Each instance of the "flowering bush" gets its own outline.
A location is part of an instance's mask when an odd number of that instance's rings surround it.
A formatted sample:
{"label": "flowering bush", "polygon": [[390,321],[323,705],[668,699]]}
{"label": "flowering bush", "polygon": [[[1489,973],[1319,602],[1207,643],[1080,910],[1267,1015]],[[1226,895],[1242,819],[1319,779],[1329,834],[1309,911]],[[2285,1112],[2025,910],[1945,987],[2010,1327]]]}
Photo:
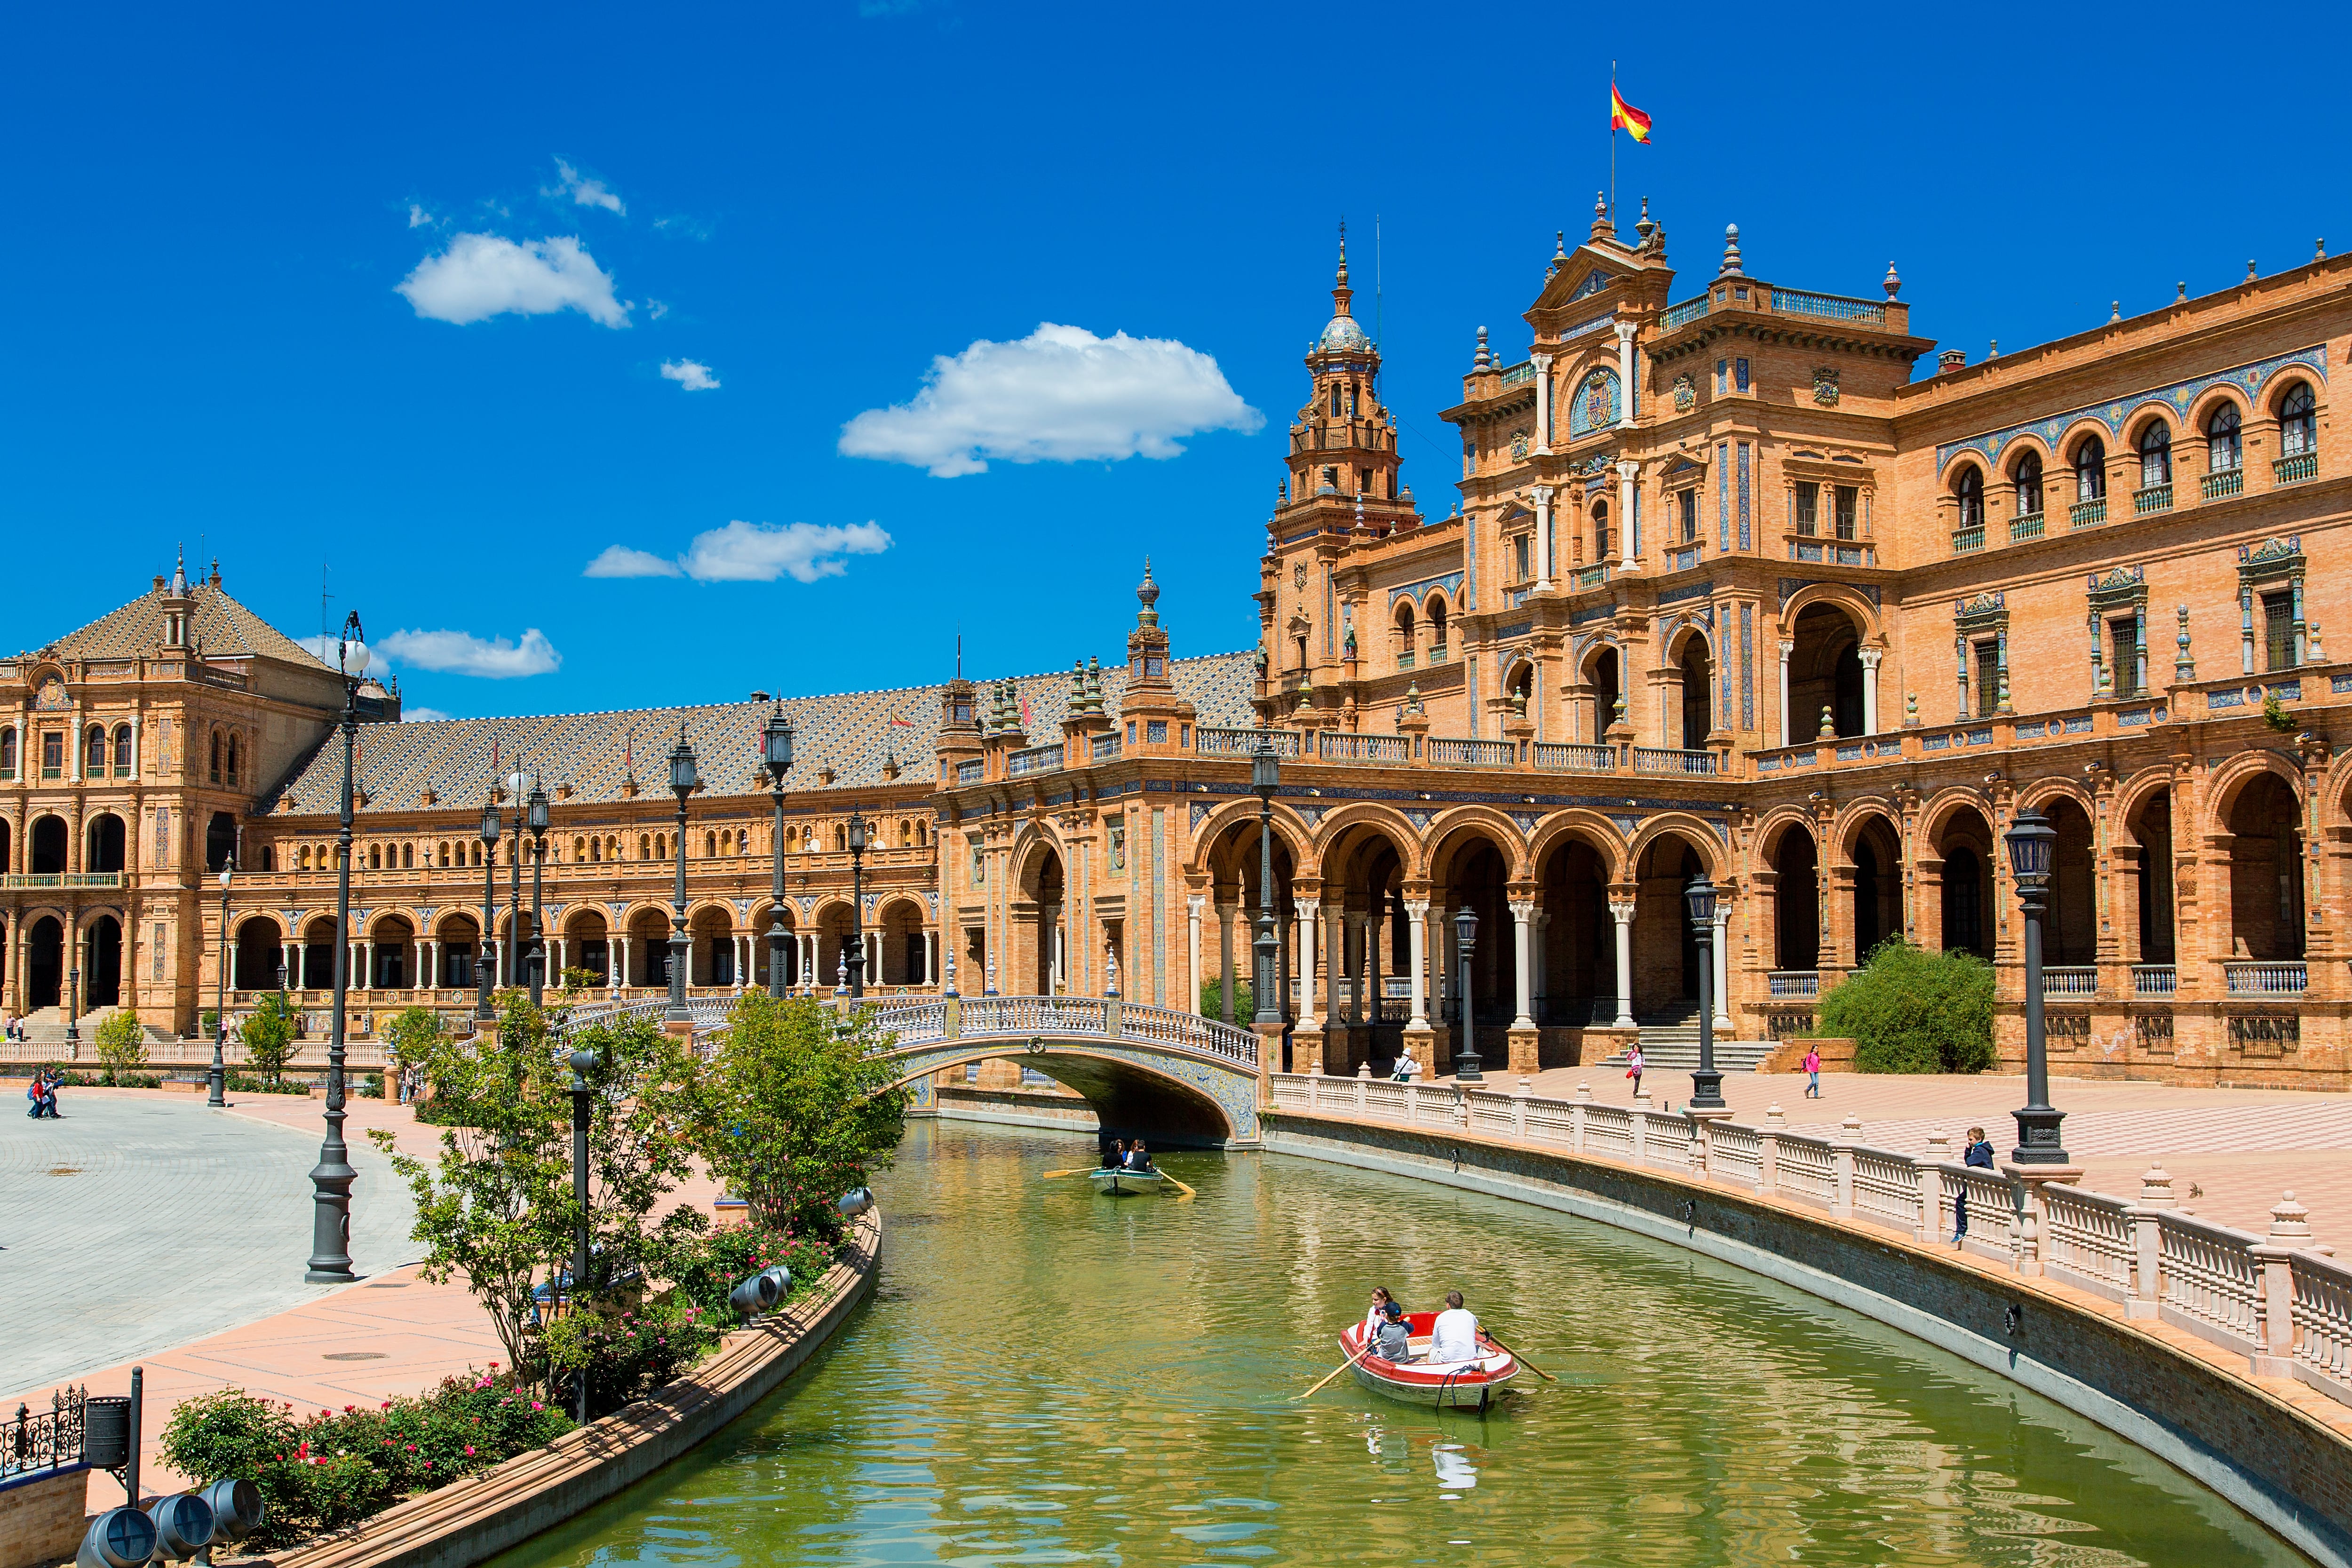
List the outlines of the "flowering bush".
{"label": "flowering bush", "polygon": [[567,1389],[583,1366],[589,1373],[589,1405],[592,1416],[607,1413],[636,1400],[674,1377],[714,1345],[729,1321],[700,1307],[675,1300],[638,1309],[620,1306],[566,1314],[551,1321],[543,1331],[542,1342],[555,1387]]}
{"label": "flowering bush", "polygon": [[286,1545],[368,1517],[403,1496],[431,1489],[551,1440],[572,1426],[568,1417],[494,1367],[451,1377],[425,1395],[384,1402],[373,1408],[352,1405],[298,1417],[293,1406],[230,1389],[192,1399],[175,1410],[162,1436],[163,1455],[173,1470],[205,1481],[232,1476],[250,1478],[263,1493],[266,1522],[250,1542],[258,1549]]}
{"label": "flowering bush", "polygon": [[666,1260],[667,1270],[678,1288],[678,1295],[722,1330],[735,1324],[729,1295],[737,1283],[760,1270],[780,1264],[789,1268],[795,1296],[832,1266],[836,1258],[837,1245],[824,1239],[752,1226],[722,1229],[696,1236],[675,1246]]}

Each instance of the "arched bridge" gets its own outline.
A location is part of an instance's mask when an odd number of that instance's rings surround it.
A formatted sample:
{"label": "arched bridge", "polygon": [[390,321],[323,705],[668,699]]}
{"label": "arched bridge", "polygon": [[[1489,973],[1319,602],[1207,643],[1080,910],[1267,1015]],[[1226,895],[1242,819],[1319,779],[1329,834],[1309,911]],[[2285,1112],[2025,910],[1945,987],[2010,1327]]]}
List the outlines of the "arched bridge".
{"label": "arched bridge", "polygon": [[[1255,1145],[1258,1141],[1258,1039],[1253,1032],[1192,1014],[1112,998],[987,995],[919,1000],[867,1000],[876,1026],[894,1037],[883,1053],[898,1067],[901,1083],[988,1058],[1013,1057],[1087,1098],[1104,1127],[1169,1143]],[[687,1004],[698,1042],[724,1032],[729,1000],[697,997]],[[660,1018],[667,1004],[659,1000],[579,1011],[572,1026],[636,1013]]]}

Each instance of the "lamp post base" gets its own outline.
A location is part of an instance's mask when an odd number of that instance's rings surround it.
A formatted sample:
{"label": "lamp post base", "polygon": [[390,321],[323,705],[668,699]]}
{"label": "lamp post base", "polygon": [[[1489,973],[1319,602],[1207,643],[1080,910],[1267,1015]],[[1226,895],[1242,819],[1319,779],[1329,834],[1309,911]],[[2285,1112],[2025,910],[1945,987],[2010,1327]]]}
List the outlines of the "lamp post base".
{"label": "lamp post base", "polygon": [[1727,1107],[1721,1091],[1722,1072],[1711,1068],[1702,1068],[1692,1071],[1692,1094],[1685,1106],[1694,1112],[1727,1110]]}
{"label": "lamp post base", "polygon": [[2018,1128],[2018,1145],[2011,1151],[2011,1163],[2021,1165],[2067,1166],[2071,1161],[2061,1142],[2061,1124],[2066,1113],[2053,1107],[2026,1107],[2012,1113]]}

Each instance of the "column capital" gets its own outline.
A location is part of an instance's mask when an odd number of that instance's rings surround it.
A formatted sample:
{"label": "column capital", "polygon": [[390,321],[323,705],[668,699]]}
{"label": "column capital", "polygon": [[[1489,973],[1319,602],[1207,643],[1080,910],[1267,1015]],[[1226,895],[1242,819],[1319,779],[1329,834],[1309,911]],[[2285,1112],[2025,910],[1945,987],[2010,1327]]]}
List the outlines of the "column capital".
{"label": "column capital", "polygon": [[1865,668],[1874,670],[1878,668],[1885,656],[1885,649],[1864,647],[1857,650],[1857,658]]}
{"label": "column capital", "polygon": [[1795,646],[1793,639],[1782,638],[1779,640],[1779,648],[1781,658],[1784,662],[1792,657]]}
{"label": "column capital", "polygon": [[1620,319],[1613,322],[1615,335],[1621,342],[1630,343],[1636,334],[1639,326],[1634,321]]}
{"label": "column capital", "polygon": [[1547,484],[1538,484],[1531,487],[1531,492],[1539,507],[1549,508],[1552,503],[1557,493],[1557,487]]}
{"label": "column capital", "polygon": [[1507,901],[1515,920],[1523,923],[1531,920],[1535,911],[1535,900],[1531,898],[1511,898]]}
{"label": "column capital", "polygon": [[1633,901],[1611,900],[1608,904],[1612,919],[1621,925],[1630,923],[1634,915],[1636,906]]}
{"label": "column capital", "polygon": [[1549,353],[1531,353],[1530,363],[1539,371],[1548,371],[1555,362],[1555,356]]}
{"label": "column capital", "polygon": [[1433,906],[1427,899],[1414,900],[1408,899],[1403,905],[1410,919],[1416,921],[1425,920]]}
{"label": "column capital", "polygon": [[1188,909],[1196,919],[1207,902],[1206,896],[1195,893],[1187,896]]}

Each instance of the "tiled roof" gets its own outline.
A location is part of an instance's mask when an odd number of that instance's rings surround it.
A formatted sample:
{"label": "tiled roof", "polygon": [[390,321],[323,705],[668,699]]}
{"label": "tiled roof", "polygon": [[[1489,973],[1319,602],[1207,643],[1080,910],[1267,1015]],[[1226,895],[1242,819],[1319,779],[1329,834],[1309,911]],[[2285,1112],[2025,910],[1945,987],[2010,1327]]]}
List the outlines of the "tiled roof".
{"label": "tiled roof", "polygon": [[[362,724],[358,781],[371,813],[427,809],[424,792],[435,791],[434,809],[477,808],[496,776],[520,766],[541,774],[552,799],[560,784],[572,786],[565,804],[622,801],[632,771],[643,796],[667,797],[667,757],[683,721],[707,796],[766,795],[758,740],[771,706],[746,702],[575,714]],[[786,700],[796,734],[791,793],[890,784],[882,764],[894,754],[899,765],[898,784],[927,785],[937,781],[936,740],[942,711],[942,686],[926,686]],[[1205,726],[1251,725],[1254,654],[1239,652],[1170,660],[1171,682]],[[290,793],[300,815],[332,813],[341,779],[340,745],[332,735],[262,807],[268,811]],[[1071,676],[1059,672],[1018,678],[1013,683],[1028,711],[1024,731],[1033,745],[1058,739],[1068,705]],[[1100,671],[1107,709],[1117,712],[1128,673],[1122,664]],[[992,682],[976,682],[980,712],[988,713]],[[831,786],[819,781],[828,764],[836,772]]]}
{"label": "tiled roof", "polygon": [[[311,668],[329,668],[307,649],[289,638],[225,591],[207,582],[197,582],[189,589],[194,609],[192,638],[208,657],[261,656]],[[157,588],[48,645],[58,657],[73,659],[129,658],[152,651],[165,639],[164,591]]]}

